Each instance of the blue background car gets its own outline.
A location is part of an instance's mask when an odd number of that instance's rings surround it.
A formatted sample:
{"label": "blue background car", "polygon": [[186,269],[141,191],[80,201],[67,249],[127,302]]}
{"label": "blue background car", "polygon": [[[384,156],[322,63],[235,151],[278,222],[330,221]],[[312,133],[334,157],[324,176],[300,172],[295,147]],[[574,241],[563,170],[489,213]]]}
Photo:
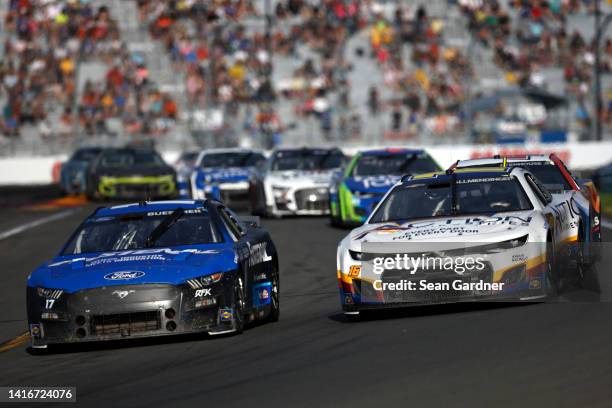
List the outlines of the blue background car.
{"label": "blue background car", "polygon": [[60,174],[60,191],[64,194],[78,194],[85,193],[86,189],[87,177],[88,168],[95,158],[96,159],[103,149],[99,147],[86,147],[76,150],[69,159],[69,160],[62,164]]}
{"label": "blue background car", "polygon": [[370,150],[358,152],[344,169],[336,174],[330,186],[330,209],[331,217],[333,225],[357,225],[364,222],[389,189],[404,175],[409,175],[432,172],[440,169],[436,162],[422,149],[389,148],[389,149]]}
{"label": "blue background car", "polygon": [[237,148],[230,148],[226,149],[212,149],[201,152],[191,177],[191,185],[192,199],[214,198],[229,203],[233,200],[243,200],[248,198],[249,186],[249,180],[256,166],[260,163],[265,162],[266,158],[261,151]]}

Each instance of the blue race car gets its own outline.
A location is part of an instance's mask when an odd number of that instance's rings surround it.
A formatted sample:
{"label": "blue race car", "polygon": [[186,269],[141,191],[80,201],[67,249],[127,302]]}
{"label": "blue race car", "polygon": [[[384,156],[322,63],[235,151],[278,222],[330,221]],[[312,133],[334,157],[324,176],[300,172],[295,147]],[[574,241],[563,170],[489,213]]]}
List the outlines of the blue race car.
{"label": "blue race car", "polygon": [[229,203],[234,200],[247,200],[249,192],[249,180],[258,164],[265,162],[266,158],[261,151],[237,148],[228,148],[226,149],[210,149],[201,152],[196,162],[195,169],[191,176],[191,191],[193,199],[213,198]]}
{"label": "blue race car", "polygon": [[343,170],[335,174],[330,186],[330,192],[329,196],[331,220],[333,225],[359,225],[363,223],[378,204],[391,186],[398,182],[403,175],[411,175],[432,172],[440,169],[436,162],[423,150],[417,149],[390,148],[379,150],[369,150],[358,152]]}
{"label": "blue race car", "polygon": [[210,334],[241,333],[246,323],[253,320],[277,321],[279,317],[279,274],[277,250],[268,232],[258,226],[258,219],[251,217],[239,218],[223,204],[214,200],[197,201],[181,200],[152,202],[99,208],[79,226],[57,256],[34,271],[27,280],[27,311],[32,347],[43,348],[50,344],[83,342],[169,335],[181,333],[206,332]]}
{"label": "blue race car", "polygon": [[69,159],[69,160],[62,164],[60,172],[60,179],[59,186],[62,194],[80,194],[86,192],[87,175],[90,164],[96,159],[103,149],[100,147],[85,147],[76,150]]}
{"label": "blue race car", "polygon": [[179,157],[173,165],[177,175],[177,180],[178,198],[191,198],[191,175],[195,169],[195,165],[200,153],[199,151],[184,151]]}

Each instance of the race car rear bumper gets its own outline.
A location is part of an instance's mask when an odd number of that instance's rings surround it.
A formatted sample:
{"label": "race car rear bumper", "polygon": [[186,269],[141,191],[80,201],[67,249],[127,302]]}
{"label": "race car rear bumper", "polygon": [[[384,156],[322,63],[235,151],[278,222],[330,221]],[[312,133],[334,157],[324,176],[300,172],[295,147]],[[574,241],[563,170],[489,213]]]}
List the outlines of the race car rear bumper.
{"label": "race car rear bumper", "polygon": [[32,347],[44,347],[49,344],[64,343],[74,343],[160,336],[185,333],[204,332],[212,333],[229,332],[235,330],[231,295],[220,285],[198,292],[188,287],[157,284],[110,286],[80,291],[72,294],[64,294],[47,309],[48,300],[38,296],[33,288],[28,288],[28,316]]}

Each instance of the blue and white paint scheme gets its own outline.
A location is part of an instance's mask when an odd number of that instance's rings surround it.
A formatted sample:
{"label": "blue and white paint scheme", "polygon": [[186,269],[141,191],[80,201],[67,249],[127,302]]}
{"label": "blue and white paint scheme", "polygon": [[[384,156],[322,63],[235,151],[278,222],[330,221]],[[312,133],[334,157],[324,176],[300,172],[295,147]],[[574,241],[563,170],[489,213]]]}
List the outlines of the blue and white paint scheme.
{"label": "blue and white paint scheme", "polygon": [[228,201],[230,197],[247,196],[249,188],[249,181],[258,163],[266,161],[262,151],[250,149],[236,148],[228,148],[226,149],[210,149],[202,151],[198,157],[191,176],[191,194],[194,199],[212,198],[220,200]]}

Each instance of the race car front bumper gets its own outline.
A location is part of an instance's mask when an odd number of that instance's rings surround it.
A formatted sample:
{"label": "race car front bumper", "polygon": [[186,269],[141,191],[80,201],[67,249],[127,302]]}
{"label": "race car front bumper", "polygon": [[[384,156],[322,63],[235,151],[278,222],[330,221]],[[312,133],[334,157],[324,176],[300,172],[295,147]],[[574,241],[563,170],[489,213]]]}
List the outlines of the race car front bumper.
{"label": "race car front bumper", "polygon": [[[546,265],[544,255],[528,259],[521,256],[516,262],[501,264],[491,259],[483,262],[484,268],[465,272],[458,274],[453,270],[437,269],[421,270],[384,270],[377,280],[362,276],[363,265],[348,268],[345,272],[338,270],[338,280],[340,299],[343,312],[351,314],[362,310],[392,308],[433,304],[488,301],[530,301],[547,297],[548,292],[546,274]],[[386,288],[380,286],[384,284],[392,284]]]}
{"label": "race car front bumper", "polygon": [[338,196],[340,203],[340,207],[339,211],[341,216],[342,223],[346,225],[362,225],[383,197],[385,193],[364,193],[354,192],[350,190],[344,185],[342,185],[339,190]]}
{"label": "race car front bumper", "polygon": [[127,199],[151,199],[173,197],[177,192],[177,187],[173,176],[147,176],[125,177],[112,177],[104,176],[100,178],[97,188],[99,195],[106,198]]}
{"label": "race car front bumper", "polygon": [[161,284],[110,286],[84,290],[70,294],[64,292],[55,299],[45,298],[38,295],[35,288],[28,288],[27,296],[29,328],[33,347],[45,347],[49,344],[100,341],[159,336],[198,332],[221,333],[235,330],[234,312],[231,306],[233,301],[231,291],[226,291],[224,286],[219,284],[195,290],[187,286],[177,286]]}
{"label": "race car front bumper", "polygon": [[329,191],[327,186],[317,186],[319,187],[291,188],[282,190],[272,187],[273,205],[268,205],[268,212],[274,215],[282,216],[285,215],[311,215],[316,216],[329,214]]}

